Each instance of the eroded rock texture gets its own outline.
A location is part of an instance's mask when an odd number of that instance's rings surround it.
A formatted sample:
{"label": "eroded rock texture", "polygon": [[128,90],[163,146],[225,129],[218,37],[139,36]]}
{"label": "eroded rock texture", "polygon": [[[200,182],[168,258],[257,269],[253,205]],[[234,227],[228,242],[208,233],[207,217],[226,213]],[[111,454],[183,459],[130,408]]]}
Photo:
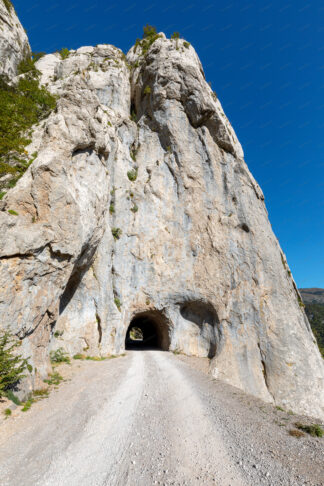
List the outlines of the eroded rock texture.
{"label": "eroded rock texture", "polygon": [[11,77],[17,74],[17,69],[19,62],[25,59],[26,55],[30,54],[30,48],[27,36],[16,14],[13,6],[10,0],[1,0],[0,3],[0,75],[5,75]]}
{"label": "eroded rock texture", "polygon": [[[93,355],[124,352],[127,329],[133,319],[155,328],[159,346],[191,355],[210,357],[213,375],[263,399],[297,411],[324,417],[323,363],[300,302],[300,298],[284,256],[270,226],[262,192],[246,166],[240,144],[218,101],[205,80],[202,68],[194,49],[182,40],[168,40],[162,33],[144,56],[139,45],[126,55],[111,45],[80,48],[63,61],[58,54],[44,56],[36,65],[50,90],[59,96],[57,110],[35,130],[30,153],[37,151],[38,157],[18,183],[4,198],[0,219],[1,229],[0,322],[22,338],[24,351],[37,371],[33,380],[48,374],[50,350],[62,347],[70,354],[85,352]],[[9,209],[16,211],[18,216],[8,214]]]}

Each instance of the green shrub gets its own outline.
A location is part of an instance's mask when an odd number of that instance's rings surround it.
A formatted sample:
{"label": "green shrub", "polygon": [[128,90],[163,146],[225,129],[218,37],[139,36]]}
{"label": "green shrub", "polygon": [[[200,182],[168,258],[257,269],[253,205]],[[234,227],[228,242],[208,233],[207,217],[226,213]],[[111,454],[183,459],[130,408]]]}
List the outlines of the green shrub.
{"label": "green shrub", "polygon": [[10,209],[9,208],[8,213],[15,216],[18,216],[18,213],[16,211]]}
{"label": "green shrub", "polygon": [[12,413],[12,412],[10,408],[6,408],[4,411],[4,415],[7,417],[11,415]]}
{"label": "green shrub", "polygon": [[29,73],[33,75],[34,76],[39,76],[40,74],[35,65],[36,62],[46,54],[46,53],[42,52],[36,53],[33,52],[31,56],[27,55],[18,65],[17,70],[19,75]]}
{"label": "green shrub", "polygon": [[64,333],[64,331],[62,330],[60,331],[58,330],[54,332],[54,337],[57,338],[61,337]]}
{"label": "green shrub", "polygon": [[137,47],[140,47],[142,51],[140,54],[146,56],[147,52],[153,43],[161,36],[157,34],[155,27],[151,26],[147,24],[143,29],[143,36],[142,40],[140,39],[136,39],[134,50],[136,53]]}
{"label": "green shrub", "polygon": [[144,90],[144,94],[146,95],[151,93],[151,89],[150,86],[147,85]]}
{"label": "green shrub", "polygon": [[136,160],[137,152],[138,151],[134,149],[130,151],[130,155],[132,159],[135,163]]}
{"label": "green shrub", "polygon": [[122,230],[119,228],[115,228],[115,227],[111,229],[112,234],[115,240],[118,240],[122,234]]}
{"label": "green shrub", "polygon": [[306,425],[299,422],[298,422],[294,424],[297,428],[298,429],[309,434],[314,437],[322,437],[324,432],[322,428],[318,424]]}
{"label": "green shrub", "polygon": [[33,125],[38,123],[47,116],[56,107],[56,98],[52,95],[43,87],[39,86],[39,74],[33,65],[33,60],[30,58],[20,63],[20,70],[26,72],[24,77],[20,78],[16,86],[9,86],[4,77],[0,78],[0,175],[11,174],[9,182],[5,183],[7,188],[13,187],[36,157],[29,158],[25,148],[31,141],[31,129]]}
{"label": "green shrub", "polygon": [[171,35],[171,39],[179,39],[180,37],[180,36],[179,32],[175,32]]}
{"label": "green shrub", "polygon": [[22,378],[26,376],[24,372],[26,371],[28,360],[23,358],[17,351],[21,344],[15,336],[6,331],[0,331],[0,397],[5,396],[10,388],[19,382]]}
{"label": "green shrub", "polygon": [[74,355],[73,358],[75,360],[83,360],[87,357],[84,354],[78,353]]}
{"label": "green shrub", "polygon": [[13,391],[9,389],[6,393],[6,397],[10,400],[16,405],[20,405],[21,403],[21,402],[17,396],[15,395]]}
{"label": "green shrub", "polygon": [[6,193],[7,192],[1,191],[0,192],[0,200],[2,200]]}
{"label": "green shrub", "polygon": [[137,121],[137,116],[134,110],[133,109],[130,116],[130,120],[136,123]]}
{"label": "green shrub", "polygon": [[114,300],[114,302],[119,311],[120,311],[121,305],[122,305],[120,299],[117,297],[115,297]]}
{"label": "green shrub", "polygon": [[138,211],[138,207],[135,203],[134,205],[131,209],[132,212],[135,213]]}
{"label": "green shrub", "polygon": [[3,0],[5,6],[8,12],[11,13],[12,7],[13,9],[13,6],[10,0]]}
{"label": "green shrub", "polygon": [[128,179],[133,182],[136,181],[138,173],[138,168],[134,169],[133,169],[127,172]]}
{"label": "green shrub", "polygon": [[186,41],[183,42],[184,47],[188,49],[190,47],[190,43]]}
{"label": "green shrub", "polygon": [[157,33],[156,29],[155,27],[148,24],[145,24],[147,25],[143,27],[143,38],[149,38],[156,35]]}
{"label": "green shrub", "polygon": [[64,348],[58,348],[57,350],[53,351],[50,352],[50,357],[51,363],[56,363],[54,364],[63,363],[70,363],[70,359],[68,355],[63,349]]}
{"label": "green shrub", "polygon": [[63,60],[69,57],[70,52],[68,48],[63,48],[59,51],[58,51],[60,55],[62,60]]}
{"label": "green shrub", "polygon": [[109,210],[110,214],[114,214],[115,212],[115,208],[114,203],[111,203],[109,207]]}

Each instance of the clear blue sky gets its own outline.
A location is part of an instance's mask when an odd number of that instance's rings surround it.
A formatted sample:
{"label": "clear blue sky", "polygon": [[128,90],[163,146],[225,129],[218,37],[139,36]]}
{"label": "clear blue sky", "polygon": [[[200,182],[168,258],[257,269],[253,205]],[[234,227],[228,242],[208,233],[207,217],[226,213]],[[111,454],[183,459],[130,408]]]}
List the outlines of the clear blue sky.
{"label": "clear blue sky", "polygon": [[299,287],[324,287],[324,116],[324,42],[324,3],[319,0],[276,0],[269,2],[265,0],[209,1],[185,0],[144,2],[95,0],[87,1],[45,0],[12,0],[29,37],[33,50],[51,52],[64,47],[73,48],[101,43],[112,43],[126,52],[137,38],[141,37],[143,24],[150,23],[169,37],[176,30],[195,47],[201,59],[207,80],[211,82],[242,144],[247,164],[264,191],[271,223],[289,262],[294,277]]}

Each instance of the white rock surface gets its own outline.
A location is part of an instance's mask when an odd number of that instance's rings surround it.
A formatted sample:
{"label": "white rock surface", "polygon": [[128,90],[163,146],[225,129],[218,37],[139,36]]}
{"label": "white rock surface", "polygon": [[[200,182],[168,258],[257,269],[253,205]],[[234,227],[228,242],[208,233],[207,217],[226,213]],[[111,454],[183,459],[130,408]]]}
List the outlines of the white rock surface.
{"label": "white rock surface", "polygon": [[[142,57],[140,47],[132,48],[126,58],[120,50],[110,45],[80,48],[63,61],[57,54],[45,56],[37,64],[43,81],[59,98],[57,110],[35,130],[30,152],[38,150],[38,157],[15,187],[5,196],[1,214],[0,322],[23,338],[23,350],[37,369],[36,380],[48,372],[50,350],[62,347],[69,353],[86,352],[92,355],[123,352],[128,326],[135,316],[147,316],[157,327],[161,347],[199,356],[210,356],[213,375],[263,399],[306,414],[324,417],[324,366],[285,258],[271,229],[262,192],[247,168],[239,142],[218,101],[205,80],[201,65],[193,48],[180,40],[168,40],[162,34]],[[137,170],[137,179],[130,181],[127,172]],[[121,229],[120,239],[114,239],[111,232]],[[131,112],[136,112],[137,122],[131,120]],[[8,209],[16,211],[18,216],[9,215]]]}
{"label": "white rock surface", "polygon": [[9,0],[6,1],[0,0],[0,75],[5,75],[11,77],[17,75],[17,67],[20,61],[22,61],[30,52],[30,48],[27,36],[15,12],[14,8]]}

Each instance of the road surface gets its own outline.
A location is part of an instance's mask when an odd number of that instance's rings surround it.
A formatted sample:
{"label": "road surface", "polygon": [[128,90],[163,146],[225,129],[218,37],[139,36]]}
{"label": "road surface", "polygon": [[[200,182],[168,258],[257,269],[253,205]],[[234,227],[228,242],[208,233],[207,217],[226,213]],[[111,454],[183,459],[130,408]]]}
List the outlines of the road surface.
{"label": "road surface", "polygon": [[159,351],[131,351],[124,357],[107,361],[73,363],[74,372],[71,379],[52,392],[49,398],[37,403],[26,413],[19,411],[0,425],[0,486],[143,486],[158,485],[281,486],[324,485],[323,448],[324,439],[300,438],[291,437],[288,432],[292,418],[287,414],[242,393],[234,388],[219,382],[170,353]]}

